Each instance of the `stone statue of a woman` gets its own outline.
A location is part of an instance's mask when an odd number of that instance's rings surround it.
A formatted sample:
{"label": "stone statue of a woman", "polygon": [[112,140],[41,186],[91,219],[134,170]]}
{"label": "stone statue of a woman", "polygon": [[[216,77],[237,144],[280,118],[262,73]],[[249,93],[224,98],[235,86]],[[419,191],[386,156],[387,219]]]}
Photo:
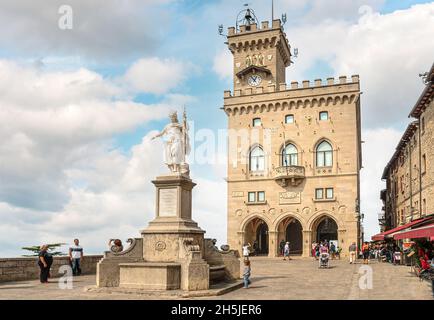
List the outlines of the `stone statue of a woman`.
{"label": "stone statue of a woman", "polygon": [[173,174],[174,173],[189,174],[188,164],[186,162],[186,155],[188,155],[190,151],[190,146],[188,134],[188,128],[185,111],[184,114],[183,124],[180,124],[176,112],[172,112],[169,116],[171,123],[167,124],[162,131],[152,138],[153,139],[164,136],[165,138],[165,162]]}

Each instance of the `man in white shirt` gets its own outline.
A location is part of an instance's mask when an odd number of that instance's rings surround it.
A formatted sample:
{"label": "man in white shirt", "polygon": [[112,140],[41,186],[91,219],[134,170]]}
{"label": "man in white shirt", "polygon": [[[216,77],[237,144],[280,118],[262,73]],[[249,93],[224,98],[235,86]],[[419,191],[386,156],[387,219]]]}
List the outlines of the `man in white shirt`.
{"label": "man in white shirt", "polygon": [[83,248],[79,245],[79,241],[78,239],[74,239],[74,245],[69,248],[69,255],[72,266],[73,271],[73,275],[80,275],[81,273],[80,262],[83,257]]}

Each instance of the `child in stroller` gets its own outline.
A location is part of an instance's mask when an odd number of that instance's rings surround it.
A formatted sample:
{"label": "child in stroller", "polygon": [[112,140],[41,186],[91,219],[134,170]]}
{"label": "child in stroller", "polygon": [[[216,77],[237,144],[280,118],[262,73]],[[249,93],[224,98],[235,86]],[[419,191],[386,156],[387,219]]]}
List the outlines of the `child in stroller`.
{"label": "child in stroller", "polygon": [[329,268],[329,260],[330,256],[328,252],[328,248],[324,245],[321,245],[320,249],[319,258],[319,268]]}

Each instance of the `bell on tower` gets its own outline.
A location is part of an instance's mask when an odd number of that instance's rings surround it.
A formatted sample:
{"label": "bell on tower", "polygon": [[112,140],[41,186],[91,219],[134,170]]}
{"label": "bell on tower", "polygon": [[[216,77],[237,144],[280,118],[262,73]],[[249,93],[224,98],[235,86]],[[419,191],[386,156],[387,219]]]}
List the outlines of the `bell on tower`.
{"label": "bell on tower", "polygon": [[251,30],[251,26],[255,24],[258,25],[258,20],[255,14],[254,10],[248,7],[248,4],[243,5],[248,8],[242,10],[238,13],[236,25],[237,32],[238,31],[240,30],[239,26],[245,26],[246,31],[250,31]]}
{"label": "bell on tower", "polygon": [[[234,71],[233,75],[234,83],[234,90],[241,90],[249,88],[256,88],[274,86],[279,89],[279,84],[285,83],[285,70],[291,63],[291,52],[289,44],[284,31],[282,21],[278,19],[273,20],[270,27],[268,20],[260,24],[254,10],[245,4],[245,8],[238,13],[236,21],[236,26],[228,29],[227,39],[226,43],[234,58]],[[219,33],[223,36],[223,26],[219,26]]]}

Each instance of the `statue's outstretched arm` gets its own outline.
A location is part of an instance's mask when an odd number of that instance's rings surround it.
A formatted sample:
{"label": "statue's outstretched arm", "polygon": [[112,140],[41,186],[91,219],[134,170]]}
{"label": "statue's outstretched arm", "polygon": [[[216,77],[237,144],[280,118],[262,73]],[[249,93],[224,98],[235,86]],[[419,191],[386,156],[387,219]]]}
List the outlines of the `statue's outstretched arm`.
{"label": "statue's outstretched arm", "polygon": [[164,135],[166,132],[166,128],[164,129],[159,133],[150,139],[153,140]]}

